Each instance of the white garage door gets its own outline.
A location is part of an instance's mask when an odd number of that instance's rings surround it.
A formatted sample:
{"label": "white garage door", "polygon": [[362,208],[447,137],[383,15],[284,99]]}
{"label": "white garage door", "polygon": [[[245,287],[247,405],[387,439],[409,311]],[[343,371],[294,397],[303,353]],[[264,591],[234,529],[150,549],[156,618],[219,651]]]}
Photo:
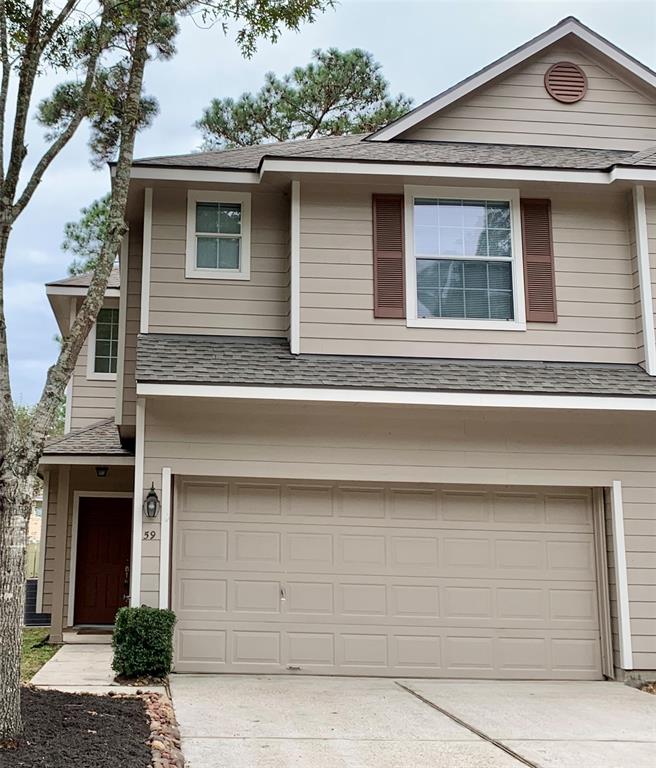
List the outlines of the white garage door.
{"label": "white garage door", "polygon": [[600,647],[591,492],[568,489],[505,489],[440,487],[193,480],[178,480],[174,515],[173,606],[177,616],[175,669],[179,671],[338,674],[488,678],[595,679],[601,677]]}

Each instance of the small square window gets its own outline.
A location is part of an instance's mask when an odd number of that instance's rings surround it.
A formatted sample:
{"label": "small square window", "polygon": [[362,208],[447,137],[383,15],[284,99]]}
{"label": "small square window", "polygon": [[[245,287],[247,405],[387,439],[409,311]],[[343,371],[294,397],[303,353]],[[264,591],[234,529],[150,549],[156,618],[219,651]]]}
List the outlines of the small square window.
{"label": "small square window", "polygon": [[186,277],[224,279],[248,279],[250,275],[250,194],[245,194],[190,191],[188,197]]}

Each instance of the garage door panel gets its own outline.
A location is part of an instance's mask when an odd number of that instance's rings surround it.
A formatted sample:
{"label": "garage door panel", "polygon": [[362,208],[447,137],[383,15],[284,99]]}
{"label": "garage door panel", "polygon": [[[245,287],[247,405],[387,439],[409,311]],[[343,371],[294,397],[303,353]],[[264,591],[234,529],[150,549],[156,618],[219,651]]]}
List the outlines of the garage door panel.
{"label": "garage door panel", "polygon": [[475,677],[599,679],[600,645],[590,492],[573,490],[446,488],[260,481],[180,481],[174,516],[174,558],[173,603],[178,617],[175,668],[180,671],[272,672],[299,671],[320,674],[364,674]]}

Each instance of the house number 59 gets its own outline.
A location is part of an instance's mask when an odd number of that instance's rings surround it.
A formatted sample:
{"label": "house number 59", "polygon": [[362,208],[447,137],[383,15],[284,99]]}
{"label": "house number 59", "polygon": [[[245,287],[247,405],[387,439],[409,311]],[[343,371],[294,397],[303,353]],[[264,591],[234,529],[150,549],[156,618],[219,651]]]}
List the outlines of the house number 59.
{"label": "house number 59", "polygon": [[143,533],[143,539],[146,540],[155,540],[157,535],[157,534],[156,530],[145,530]]}

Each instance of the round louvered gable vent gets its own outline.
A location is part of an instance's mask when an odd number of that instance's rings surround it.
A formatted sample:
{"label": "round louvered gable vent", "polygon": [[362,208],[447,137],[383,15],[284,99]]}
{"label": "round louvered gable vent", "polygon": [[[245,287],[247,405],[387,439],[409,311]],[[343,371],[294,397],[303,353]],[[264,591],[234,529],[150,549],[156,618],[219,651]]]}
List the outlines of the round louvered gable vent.
{"label": "round louvered gable vent", "polygon": [[574,103],[580,101],[586,94],[588,85],[585,73],[578,65],[570,62],[561,62],[551,65],[545,75],[545,87],[550,96],[561,103]]}

